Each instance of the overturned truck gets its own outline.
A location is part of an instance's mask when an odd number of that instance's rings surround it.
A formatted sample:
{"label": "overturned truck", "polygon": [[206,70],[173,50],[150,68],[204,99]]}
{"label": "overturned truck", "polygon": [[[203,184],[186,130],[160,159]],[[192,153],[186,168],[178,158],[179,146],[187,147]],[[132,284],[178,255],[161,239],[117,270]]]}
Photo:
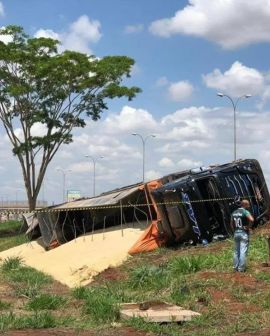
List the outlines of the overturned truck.
{"label": "overturned truck", "polygon": [[31,235],[35,231],[41,235],[45,246],[50,247],[62,244],[75,238],[80,235],[118,225],[122,227],[144,223],[146,229],[139,241],[129,250],[130,254],[152,250],[162,245],[180,244],[186,242],[200,243],[204,240],[211,241],[216,236],[228,237],[231,233],[230,222],[230,215],[238,206],[241,199],[245,198],[249,200],[251,205],[251,211],[255,219],[255,226],[261,225],[269,219],[270,209],[270,199],[267,187],[260,165],[256,160],[249,159],[236,161],[231,163],[193,169],[168,175],[145,184],[141,183],[107,192],[93,198],[86,198],[51,207],[36,213],[36,220],[31,223],[27,234]]}

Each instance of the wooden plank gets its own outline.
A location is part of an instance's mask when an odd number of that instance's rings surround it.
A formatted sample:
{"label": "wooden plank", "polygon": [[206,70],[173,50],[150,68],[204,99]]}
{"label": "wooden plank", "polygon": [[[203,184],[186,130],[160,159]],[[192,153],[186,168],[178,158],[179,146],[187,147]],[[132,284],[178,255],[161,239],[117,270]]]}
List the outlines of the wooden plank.
{"label": "wooden plank", "polygon": [[140,317],[150,322],[154,322],[158,323],[165,322],[172,322],[189,321],[193,318],[202,315],[198,313],[190,310],[187,310],[181,307],[174,305],[162,302],[146,303],[140,304],[136,303],[132,303],[122,304],[121,307],[120,314],[123,319],[126,319],[134,317]]}

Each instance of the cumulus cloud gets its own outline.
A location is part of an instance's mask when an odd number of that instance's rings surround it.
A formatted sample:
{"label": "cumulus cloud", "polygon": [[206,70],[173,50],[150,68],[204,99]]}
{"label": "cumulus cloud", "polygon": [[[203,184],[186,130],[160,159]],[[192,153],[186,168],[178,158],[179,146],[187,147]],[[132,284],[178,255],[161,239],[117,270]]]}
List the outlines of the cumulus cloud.
{"label": "cumulus cloud", "polygon": [[67,49],[81,52],[85,53],[92,54],[92,51],[89,46],[93,43],[95,43],[99,41],[102,35],[100,31],[101,26],[100,22],[96,20],[92,20],[86,15],[82,15],[75,21],[71,24],[66,32],[56,32],[50,29],[45,29],[41,28],[35,33],[35,37],[42,37],[51,38],[59,40],[62,44],[60,48],[60,51]]}
{"label": "cumulus cloud", "polygon": [[174,163],[170,158],[165,157],[161,159],[158,163],[159,166],[163,168],[170,168],[174,167],[175,164]]}
{"label": "cumulus cloud", "polygon": [[174,83],[170,84],[169,88],[168,89],[168,95],[171,100],[177,102],[179,102],[187,100],[192,94],[194,90],[193,86],[187,81],[181,81]]}
{"label": "cumulus cloud", "polygon": [[116,134],[120,131],[131,132],[135,132],[138,130],[155,130],[158,125],[152,115],[146,110],[133,108],[125,105],[119,114],[111,114],[107,117],[105,121],[105,125],[107,132]]}
{"label": "cumulus cloud", "polygon": [[238,0],[217,1],[209,0],[189,0],[186,6],[175,13],[173,17],[165,18],[152,22],[149,28],[153,34],[163,37],[169,37],[176,34],[181,34],[201,37],[214,42],[220,45],[224,48],[231,49],[248,45],[253,43],[270,42],[270,4],[269,0],[258,0],[254,1]]}
{"label": "cumulus cloud", "polygon": [[[205,106],[192,106],[178,110],[161,118],[157,118],[149,111],[143,109],[126,106],[115,113],[111,113],[97,122],[88,121],[85,130],[76,129],[73,143],[63,147],[52,162],[47,175],[49,183],[46,184],[46,193],[50,198],[58,201],[62,200],[62,180],[56,172],[56,167],[73,170],[67,176],[67,188],[80,190],[82,195],[92,195],[93,167],[90,160],[85,157],[86,153],[95,157],[103,155],[103,159],[98,160],[96,171],[97,176],[96,189],[97,193],[142,181],[142,145],[138,138],[130,136],[133,131],[138,132],[144,135],[156,133],[157,137],[147,142],[145,156],[145,175],[147,180],[156,178],[167,174],[200,166],[207,166],[212,163],[222,163],[231,161],[233,157],[233,114],[231,109],[225,108],[212,108]],[[270,148],[269,129],[269,111],[256,112],[247,110],[239,109],[237,116],[237,132],[237,145],[238,157],[247,158],[259,158],[266,175],[270,175],[270,171],[268,163],[270,155],[266,148]],[[15,168],[7,170],[9,175],[3,175],[3,180],[8,182],[2,186],[12,186],[16,179],[10,176],[17,176],[20,172],[14,173]],[[0,166],[6,166],[7,157],[14,161],[11,153],[6,151],[8,146],[4,142],[3,153],[0,153]],[[43,126],[36,123],[35,132],[41,132]],[[21,130],[17,129],[18,137]],[[15,163],[12,167],[17,167]]]}
{"label": "cumulus cloud", "polygon": [[182,170],[190,169],[194,168],[199,167],[202,165],[202,162],[184,158],[185,159],[182,159],[177,162],[177,166]]}
{"label": "cumulus cloud", "polygon": [[140,33],[141,32],[144,30],[144,25],[142,24],[138,24],[134,25],[127,25],[124,30],[125,33],[128,34]]}
{"label": "cumulus cloud", "polygon": [[228,70],[223,73],[218,69],[216,69],[212,72],[205,75],[203,75],[203,80],[208,87],[223,91],[228,94],[235,96],[240,96],[245,94],[249,94],[256,95],[262,93],[264,88],[265,84],[264,76],[258,70],[254,68],[248,67],[237,61],[232,64],[229,70]]}
{"label": "cumulus cloud", "polygon": [[60,34],[53,31],[54,30],[48,29],[40,29],[35,33],[35,37],[37,38],[41,38],[41,37],[54,39],[59,40],[61,39]]}
{"label": "cumulus cloud", "polygon": [[167,94],[167,96],[171,101],[180,102],[184,101],[191,97],[192,94],[194,90],[193,86],[189,81],[185,80],[174,82],[169,81],[167,77],[166,76],[162,76],[156,80],[155,85],[160,88],[166,88]]}

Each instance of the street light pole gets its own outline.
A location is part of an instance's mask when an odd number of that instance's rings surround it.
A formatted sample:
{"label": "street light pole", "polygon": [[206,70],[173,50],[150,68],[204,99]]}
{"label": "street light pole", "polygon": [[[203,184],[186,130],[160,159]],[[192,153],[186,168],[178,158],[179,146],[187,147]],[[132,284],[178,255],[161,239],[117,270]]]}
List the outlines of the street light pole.
{"label": "street light pole", "polygon": [[71,171],[70,169],[66,170],[62,169],[63,168],[58,168],[57,171],[61,171],[63,175],[63,202],[65,202],[66,198],[65,192],[66,186],[66,175],[68,172],[72,172]]}
{"label": "street light pole", "polygon": [[142,143],[143,158],[142,169],[143,184],[145,180],[145,145],[148,138],[153,137],[153,138],[157,136],[153,134],[148,135],[145,137],[144,138],[141,134],[137,133],[132,133],[133,136],[137,136],[141,139]]}
{"label": "street light pole", "polygon": [[98,160],[98,159],[102,159],[105,157],[103,156],[96,157],[96,158],[90,155],[86,155],[84,156],[92,160],[93,164],[93,195],[95,198],[95,194],[96,178],[96,164]]}
{"label": "street light pole", "polygon": [[229,99],[232,104],[233,108],[234,118],[234,138],[234,161],[236,161],[237,155],[237,151],[236,146],[237,140],[236,123],[236,109],[238,104],[240,100],[246,98],[246,99],[251,97],[251,95],[250,94],[246,94],[239,97],[234,100],[233,99],[232,97],[226,94],[221,93],[217,93],[217,96],[222,97],[222,98],[225,97]]}

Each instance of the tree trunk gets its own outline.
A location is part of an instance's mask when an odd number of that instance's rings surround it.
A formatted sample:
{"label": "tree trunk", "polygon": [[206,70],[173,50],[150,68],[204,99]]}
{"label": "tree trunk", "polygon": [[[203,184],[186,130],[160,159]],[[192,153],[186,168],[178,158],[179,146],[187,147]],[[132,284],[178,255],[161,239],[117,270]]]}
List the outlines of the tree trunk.
{"label": "tree trunk", "polygon": [[36,207],[37,197],[33,196],[29,196],[28,194],[28,198],[29,212],[30,212],[34,211]]}

